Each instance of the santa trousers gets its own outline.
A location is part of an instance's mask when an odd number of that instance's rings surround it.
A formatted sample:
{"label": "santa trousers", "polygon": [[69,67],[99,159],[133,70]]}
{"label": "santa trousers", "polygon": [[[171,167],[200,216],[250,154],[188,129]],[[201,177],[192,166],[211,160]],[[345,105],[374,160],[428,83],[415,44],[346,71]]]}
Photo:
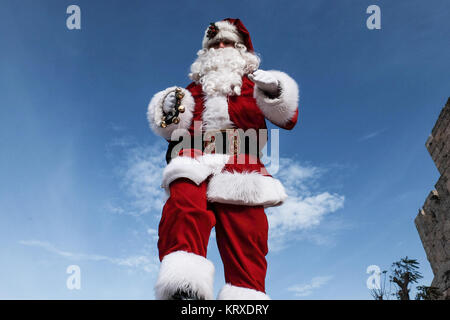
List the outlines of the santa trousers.
{"label": "santa trousers", "polygon": [[[208,202],[206,193],[207,189],[207,180],[198,185],[185,178],[180,178],[170,183],[170,196],[164,206],[159,228],[159,238],[158,242],[159,256],[161,261],[169,254],[179,252],[186,252],[206,258],[208,242],[212,228],[215,227],[217,243],[224,267],[225,280],[228,285],[256,290],[265,293],[265,280],[267,265],[265,257],[268,251],[267,243],[268,237],[268,222],[263,206],[246,206],[229,204],[213,203]],[[184,265],[170,267],[183,269]]]}

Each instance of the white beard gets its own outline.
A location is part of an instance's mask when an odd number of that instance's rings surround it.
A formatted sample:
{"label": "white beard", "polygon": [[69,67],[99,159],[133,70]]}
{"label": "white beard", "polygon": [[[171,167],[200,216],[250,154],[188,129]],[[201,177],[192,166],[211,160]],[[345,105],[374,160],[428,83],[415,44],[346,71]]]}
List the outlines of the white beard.
{"label": "white beard", "polygon": [[191,66],[191,72],[188,76],[197,83],[201,83],[204,94],[204,110],[202,114],[202,131],[227,129],[235,127],[229,117],[228,106],[228,95],[241,95],[242,79],[243,75],[253,72],[259,68],[260,58],[255,54],[247,51],[245,46],[238,44],[236,48],[230,47],[216,49],[212,48],[208,50],[202,49],[197,53],[198,57]]}
{"label": "white beard", "polygon": [[201,84],[203,90],[206,95],[241,95],[242,76],[253,72],[259,68],[260,58],[255,54],[247,51],[245,46],[239,44],[237,48],[233,47],[229,47],[217,49],[212,48],[208,49],[202,49],[197,53],[198,57],[191,66],[191,72],[188,76],[194,81]]}

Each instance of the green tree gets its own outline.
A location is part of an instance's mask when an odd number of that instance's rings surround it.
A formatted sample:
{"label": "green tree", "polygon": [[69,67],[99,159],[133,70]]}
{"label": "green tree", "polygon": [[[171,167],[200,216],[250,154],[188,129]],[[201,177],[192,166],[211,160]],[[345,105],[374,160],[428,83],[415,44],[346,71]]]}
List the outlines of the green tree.
{"label": "green tree", "polygon": [[392,266],[392,273],[390,276],[390,280],[398,286],[398,290],[396,293],[397,298],[400,300],[410,300],[409,293],[410,292],[409,285],[415,283],[417,283],[419,279],[423,278],[422,274],[418,271],[419,267],[419,262],[415,259],[410,259],[406,256],[400,260],[393,263]]}
{"label": "green tree", "polygon": [[441,292],[440,294],[439,288],[430,286],[419,286],[415,288],[418,290],[418,291],[416,295],[415,300],[438,300],[441,296]]}

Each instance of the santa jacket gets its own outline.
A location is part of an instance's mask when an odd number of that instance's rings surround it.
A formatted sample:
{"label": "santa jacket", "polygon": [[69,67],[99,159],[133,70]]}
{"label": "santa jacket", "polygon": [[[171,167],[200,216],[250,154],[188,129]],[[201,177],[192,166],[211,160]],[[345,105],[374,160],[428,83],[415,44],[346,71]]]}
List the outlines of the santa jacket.
{"label": "santa jacket", "polygon": [[[241,94],[229,96],[217,95],[209,96],[205,95],[200,84],[192,82],[186,89],[182,89],[184,93],[181,103],[185,108],[185,112],[180,114],[180,120],[178,124],[171,124],[164,128],[160,127],[163,114],[162,108],[164,99],[169,92],[173,91],[177,87],[171,87],[157,93],[150,101],[147,114],[151,129],[156,133],[170,142],[172,134],[178,129],[188,130],[192,136],[195,132],[193,123],[200,123],[201,128],[195,128],[205,132],[216,129],[236,128],[244,130],[253,129],[257,131],[266,128],[265,118],[281,128],[292,129],[297,121],[299,92],[297,83],[285,73],[279,71],[272,70],[268,71],[279,81],[281,92],[280,96],[276,98],[269,97],[244,75],[242,79]],[[170,183],[179,178],[187,178],[198,184],[208,179],[207,197],[209,201],[214,202],[254,206],[261,205],[267,207],[280,205],[287,197],[284,188],[279,180],[272,177],[265,169],[259,158],[247,161],[251,155],[245,154],[234,155],[222,154],[202,154],[200,150],[195,154],[183,154],[171,160],[164,170],[162,184],[168,195]],[[242,157],[246,157],[244,162]]]}

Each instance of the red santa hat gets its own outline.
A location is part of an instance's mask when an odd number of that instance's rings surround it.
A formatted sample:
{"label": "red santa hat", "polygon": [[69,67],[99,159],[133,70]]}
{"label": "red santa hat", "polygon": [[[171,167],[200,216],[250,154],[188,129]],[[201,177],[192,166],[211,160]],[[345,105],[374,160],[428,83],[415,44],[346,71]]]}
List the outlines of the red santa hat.
{"label": "red santa hat", "polygon": [[210,45],[219,40],[230,40],[234,42],[238,42],[242,43],[246,46],[248,51],[252,52],[254,51],[253,47],[248,30],[246,28],[240,20],[240,19],[227,18],[220,21],[214,23],[210,23],[210,25],[205,31],[202,43],[202,48],[208,48]]}

